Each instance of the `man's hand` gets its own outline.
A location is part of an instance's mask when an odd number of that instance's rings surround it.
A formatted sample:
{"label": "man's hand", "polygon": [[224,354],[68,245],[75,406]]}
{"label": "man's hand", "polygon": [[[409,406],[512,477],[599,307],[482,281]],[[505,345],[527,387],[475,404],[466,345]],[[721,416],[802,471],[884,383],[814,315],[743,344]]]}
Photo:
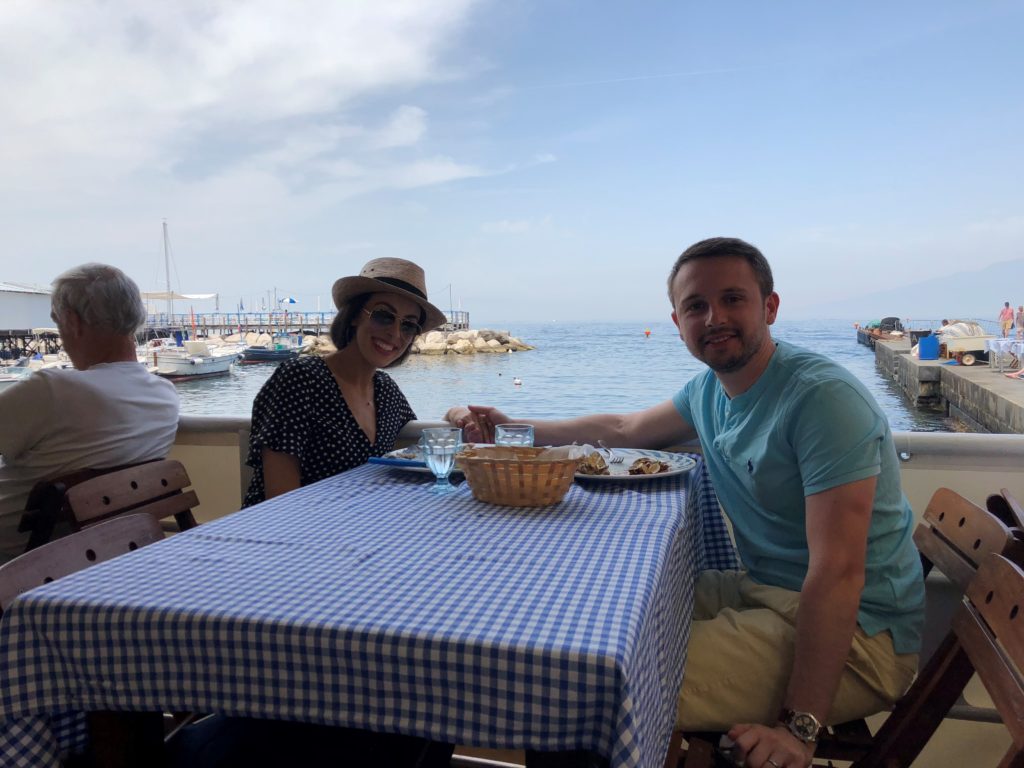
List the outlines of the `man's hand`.
{"label": "man's hand", "polygon": [[502,412],[493,407],[472,405],[468,406],[455,406],[449,409],[445,417],[447,421],[455,426],[463,429],[463,437],[465,442],[486,443],[492,443],[494,439],[494,428],[496,424],[509,423],[510,419]]}
{"label": "man's hand", "polygon": [[744,760],[745,768],[806,768],[811,765],[815,747],[815,743],[805,744],[794,736],[786,727],[781,724],[773,727],[757,724],[741,724],[733,726],[728,733],[729,738],[733,740],[736,746],[736,758]]}

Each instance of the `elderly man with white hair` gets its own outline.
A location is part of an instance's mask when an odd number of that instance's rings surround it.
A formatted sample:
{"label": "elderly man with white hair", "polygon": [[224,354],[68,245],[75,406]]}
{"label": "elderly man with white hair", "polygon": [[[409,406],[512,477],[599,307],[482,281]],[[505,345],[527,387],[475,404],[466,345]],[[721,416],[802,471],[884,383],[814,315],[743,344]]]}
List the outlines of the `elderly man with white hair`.
{"label": "elderly man with white hair", "polygon": [[44,368],[0,393],[0,530],[0,563],[23,553],[29,536],[16,530],[31,488],[38,482],[86,468],[109,468],[165,457],[175,439],[179,402],[174,385],[148,372],[135,356],[135,331],[144,324],[146,314],[137,285],[118,268],[93,262],[70,269],[54,280],[50,312],[74,369]]}

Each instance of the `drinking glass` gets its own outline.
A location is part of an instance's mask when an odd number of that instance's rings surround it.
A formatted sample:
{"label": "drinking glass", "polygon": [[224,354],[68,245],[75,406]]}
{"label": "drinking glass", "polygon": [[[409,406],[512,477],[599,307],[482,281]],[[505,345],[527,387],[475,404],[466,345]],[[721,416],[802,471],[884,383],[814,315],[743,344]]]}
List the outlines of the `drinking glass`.
{"label": "drinking glass", "polygon": [[534,443],[534,426],[527,424],[509,424],[498,424],[495,429],[495,445],[503,446],[532,447]]}
{"label": "drinking glass", "polygon": [[461,446],[462,429],[457,428],[429,428],[423,430],[421,442],[421,446],[426,464],[436,478],[435,484],[431,488],[432,493],[445,494],[453,492],[457,489],[449,482],[449,476],[453,468],[455,456]]}

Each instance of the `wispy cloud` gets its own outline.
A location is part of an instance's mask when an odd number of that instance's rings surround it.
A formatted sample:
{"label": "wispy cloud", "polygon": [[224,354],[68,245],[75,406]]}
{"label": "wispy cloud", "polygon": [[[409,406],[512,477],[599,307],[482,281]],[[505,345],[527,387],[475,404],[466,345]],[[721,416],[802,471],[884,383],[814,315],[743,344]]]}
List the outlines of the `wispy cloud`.
{"label": "wispy cloud", "polygon": [[578,81],[570,81],[558,83],[544,83],[532,85],[522,86],[518,90],[529,90],[553,88],[569,88],[646,81],[653,80],[695,77],[751,71],[753,67],[732,67],[728,68],[721,68],[686,70],[666,73],[656,73]]}
{"label": "wispy cloud", "polygon": [[481,231],[486,234],[519,234],[528,231],[531,227],[531,222],[528,220],[502,220],[494,222],[488,222],[481,225]]}
{"label": "wispy cloud", "polygon": [[994,216],[989,218],[972,222],[967,225],[968,232],[977,234],[1019,237],[1024,234],[1024,216],[1017,214]]}
{"label": "wispy cloud", "polygon": [[486,234],[516,235],[550,227],[551,223],[551,216],[546,216],[538,220],[528,219],[510,220],[506,219],[492,222],[486,222],[480,225],[480,231]]}
{"label": "wispy cloud", "polygon": [[[448,78],[454,74],[440,54],[463,23],[474,0],[396,1],[385,4],[314,1],[285,5],[269,0],[213,5],[195,0],[166,4],[140,4],[127,0],[86,0],[61,6],[20,2],[0,3],[0,24],[6,41],[0,56],[0,78],[5,83],[0,115],[5,135],[0,157],[8,178],[22,176],[57,190],[87,179],[125,180],[144,170],[152,184],[154,171],[172,174],[177,168],[195,166],[197,158],[218,155],[213,167],[246,166],[269,172],[324,161],[351,174],[352,161],[336,157],[417,145],[427,129],[427,112],[417,105],[401,105],[377,127],[352,118],[357,100]],[[386,164],[383,175],[399,180],[413,176],[430,177],[414,164],[405,174]]]}
{"label": "wispy cloud", "polygon": [[370,145],[375,148],[389,148],[415,145],[426,131],[427,115],[426,111],[418,107],[412,106],[402,106],[392,115],[387,124],[382,127],[374,133]]}

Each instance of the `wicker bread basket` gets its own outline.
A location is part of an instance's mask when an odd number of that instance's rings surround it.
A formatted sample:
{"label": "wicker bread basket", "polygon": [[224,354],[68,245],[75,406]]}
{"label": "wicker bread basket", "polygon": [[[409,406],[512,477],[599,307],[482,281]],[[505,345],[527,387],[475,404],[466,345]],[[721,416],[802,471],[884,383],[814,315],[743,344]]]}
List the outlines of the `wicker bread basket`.
{"label": "wicker bread basket", "polygon": [[574,479],[579,459],[536,460],[537,456],[544,452],[544,448],[494,446],[467,450],[456,456],[456,464],[463,472],[474,496],[484,502],[515,507],[545,506],[555,504],[563,499]]}

